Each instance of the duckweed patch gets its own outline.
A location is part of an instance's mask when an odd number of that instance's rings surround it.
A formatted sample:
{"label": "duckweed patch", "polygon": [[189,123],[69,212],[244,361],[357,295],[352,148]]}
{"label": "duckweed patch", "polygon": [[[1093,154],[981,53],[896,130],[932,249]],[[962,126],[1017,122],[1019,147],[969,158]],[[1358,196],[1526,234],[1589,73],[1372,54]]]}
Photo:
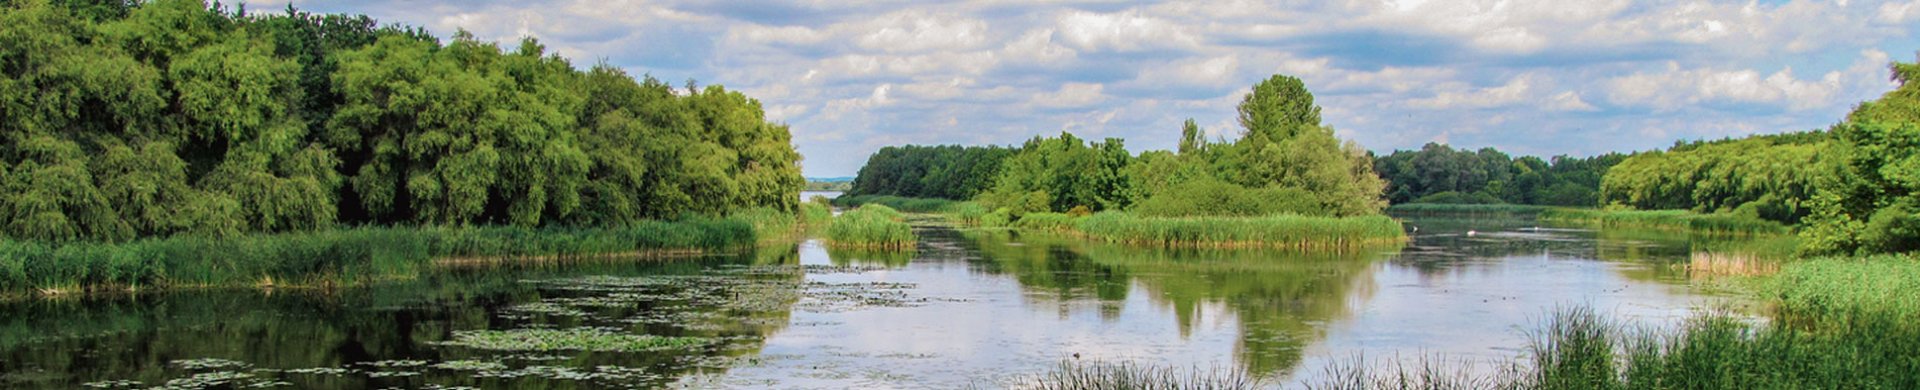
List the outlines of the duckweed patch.
{"label": "duckweed patch", "polygon": [[486,330],[456,331],[450,340],[435,344],[485,350],[526,352],[565,351],[613,352],[637,352],[700,347],[711,344],[713,339],[697,337],[675,337],[621,333],[601,328]]}

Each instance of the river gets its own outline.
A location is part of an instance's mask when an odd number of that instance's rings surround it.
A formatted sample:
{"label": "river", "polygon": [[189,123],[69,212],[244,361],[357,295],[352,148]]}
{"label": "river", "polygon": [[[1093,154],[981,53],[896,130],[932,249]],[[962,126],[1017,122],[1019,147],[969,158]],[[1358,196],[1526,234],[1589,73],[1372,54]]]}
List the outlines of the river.
{"label": "river", "polygon": [[[1451,359],[1494,360],[1518,356],[1533,326],[1556,307],[1584,304],[1625,322],[1668,325],[1700,309],[1740,304],[1742,300],[1691,279],[1681,266],[1705,245],[1681,234],[1551,228],[1524,218],[1406,218],[1407,226],[1419,228],[1406,248],[1340,255],[1265,251],[1157,250],[1089,243],[1069,238],[920,226],[921,249],[911,255],[828,251],[814,239],[743,254],[668,261],[608,262],[559,266],[440,269],[420,278],[340,291],[237,289],[58,298],[0,303],[0,388],[286,387],[291,388],[647,388],[673,386],[744,388],[918,388],[995,387],[1053,369],[1064,361],[1121,362],[1214,370],[1245,370],[1286,388],[1314,379],[1330,363],[1397,356],[1442,355]],[[651,336],[685,337],[686,345],[655,345]]]}

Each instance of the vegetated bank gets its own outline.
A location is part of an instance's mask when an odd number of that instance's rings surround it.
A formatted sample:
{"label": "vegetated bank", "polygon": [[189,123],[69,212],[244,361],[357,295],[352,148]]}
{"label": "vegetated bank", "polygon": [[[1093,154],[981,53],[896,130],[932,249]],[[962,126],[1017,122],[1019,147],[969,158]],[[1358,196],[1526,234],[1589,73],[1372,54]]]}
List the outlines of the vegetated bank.
{"label": "vegetated bank", "polygon": [[1341,248],[1405,240],[1397,222],[1381,216],[1383,182],[1374,172],[1370,155],[1354,143],[1337,140],[1332,129],[1322,124],[1312,95],[1298,78],[1276,75],[1253,86],[1239,106],[1240,138],[1209,140],[1193,119],[1182,126],[1178,150],[1129,153],[1120,138],[1089,142],[1066,132],[1056,137],[1036,137],[1017,147],[906,146],[882,149],[863,167],[852,191],[834,202],[839,205],[884,204],[903,211],[945,213],[964,225],[1062,232],[1120,243],[1159,246]]}
{"label": "vegetated bank", "polygon": [[[787,127],[766,120],[759,102],[718,86],[672,86],[647,76],[637,80],[609,64],[580,70],[530,37],[508,49],[460,31],[445,42],[422,29],[381,25],[364,16],[230,10],[190,0],[148,2],[5,2],[0,8],[0,48],[0,74],[0,101],[39,103],[0,107],[0,238],[13,257],[0,260],[0,291],[83,290],[106,285],[152,286],[250,284],[269,278],[279,281],[379,279],[404,266],[440,256],[567,256],[639,250],[706,250],[785,235],[784,231],[743,227],[774,224],[792,227],[802,183]],[[529,249],[474,249],[488,245]]]}

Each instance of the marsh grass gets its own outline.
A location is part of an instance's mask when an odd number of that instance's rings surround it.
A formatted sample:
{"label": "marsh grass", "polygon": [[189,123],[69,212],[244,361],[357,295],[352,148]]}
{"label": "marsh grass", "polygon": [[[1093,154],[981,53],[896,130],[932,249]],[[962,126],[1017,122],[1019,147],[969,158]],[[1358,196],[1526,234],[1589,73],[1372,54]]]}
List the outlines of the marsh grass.
{"label": "marsh grass", "polygon": [[1781,262],[1777,260],[1766,259],[1750,253],[1730,252],[1699,251],[1691,254],[1689,262],[1685,266],[1688,276],[1694,278],[1706,278],[1726,276],[1752,277],[1767,276],[1778,273],[1781,267]]}
{"label": "marsh grass", "polygon": [[803,202],[800,206],[800,220],[803,225],[810,229],[815,228],[824,228],[832,220],[832,207],[829,201],[824,196],[815,196],[807,202]]}
{"label": "marsh grass", "polygon": [[1699,214],[1684,210],[1612,210],[1553,208],[1540,213],[1539,218],[1544,221],[1572,223],[1611,228],[1638,228],[1726,235],[1774,235],[1791,233],[1791,228],[1780,223],[1757,218],[1727,214]]}
{"label": "marsh grass", "polygon": [[1056,232],[1072,232],[1078,230],[1079,223],[1088,217],[1074,217],[1067,214],[1047,212],[1026,213],[1012,224],[1014,227],[1025,230]]}
{"label": "marsh grass", "polygon": [[883,250],[912,250],[918,241],[911,228],[904,220],[905,216],[898,211],[880,204],[868,204],[843,213],[832,220],[827,229],[827,245],[832,247]]}
{"label": "marsh grass", "polygon": [[441,260],[508,262],[521,261],[559,261],[568,259],[656,253],[690,254],[751,248],[759,243],[763,229],[791,229],[793,216],[787,213],[784,225],[773,215],[665,222],[651,221],[606,228],[526,228],[506,226],[470,227],[367,227],[309,232],[247,235],[228,238],[180,237],[144,239],[121,243],[73,243],[61,244],[0,240],[0,292],[15,293],[31,292],[56,293],[153,287],[336,286],[383,280],[411,278]]}
{"label": "marsh grass", "polygon": [[1763,325],[1723,312],[1700,313],[1672,329],[1631,326],[1615,322],[1588,307],[1557,310],[1535,330],[1522,357],[1500,365],[1492,374],[1457,366],[1422,364],[1410,374],[1407,369],[1370,371],[1362,364],[1336,365],[1328,369],[1329,374],[1303,385],[1310,388],[1339,389],[1424,389],[1461,388],[1458,384],[1472,384],[1466,388],[1531,389],[1740,389],[1865,388],[1915,388],[1920,385],[1920,333],[1914,330],[1913,322],[1888,311],[1855,312],[1842,322],[1831,316],[1797,323],[1774,321]]}
{"label": "marsh grass", "polygon": [[849,195],[839,197],[832,200],[832,205],[848,208],[856,208],[870,204],[883,205],[898,211],[914,213],[944,213],[958,205],[967,202],[936,198],[915,198],[885,195]]}
{"label": "marsh grass", "polygon": [[1426,203],[1406,203],[1392,205],[1385,210],[1389,213],[1407,215],[1536,215],[1554,207],[1551,206],[1502,204],[1448,204]]}
{"label": "marsh grass", "polygon": [[1052,371],[1012,383],[1010,388],[1039,390],[1228,390],[1263,388],[1265,384],[1261,379],[1233,369],[1184,369],[1128,363],[1082,363],[1069,361],[1061,363],[1059,367]]}
{"label": "marsh grass", "polygon": [[1404,242],[1406,237],[1399,222],[1387,216],[1337,217],[1315,217],[1288,215],[1257,217],[1142,217],[1120,212],[1102,212],[1080,220],[1074,226],[1079,233],[1098,240],[1136,245],[1165,247],[1236,248],[1272,248],[1330,250],[1356,249]]}

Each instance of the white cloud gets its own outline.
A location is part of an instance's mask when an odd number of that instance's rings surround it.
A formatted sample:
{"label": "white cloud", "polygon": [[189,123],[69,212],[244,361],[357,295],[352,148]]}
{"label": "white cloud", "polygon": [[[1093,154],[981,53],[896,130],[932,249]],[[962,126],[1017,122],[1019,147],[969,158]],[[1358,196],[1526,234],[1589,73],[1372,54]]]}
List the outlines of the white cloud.
{"label": "white cloud", "polygon": [[1674,111],[1687,106],[1704,103],[1754,103],[1781,106],[1794,110],[1804,110],[1851,104],[1851,100],[1837,99],[1851,87],[1871,86],[1873,79],[1883,79],[1882,64],[1889,62],[1886,53],[1874,50],[1860,52],[1859,60],[1847,69],[1828,72],[1816,79],[1799,79],[1790,66],[1769,74],[1750,69],[1683,68],[1678,62],[1668,62],[1665,71],[1636,73],[1607,81],[1608,100],[1617,105],[1646,107],[1659,111]]}
{"label": "white cloud", "polygon": [[1485,88],[1442,92],[1432,97],[1412,100],[1408,101],[1409,106],[1426,109],[1483,109],[1508,106],[1523,102],[1532,97],[1533,74],[1514,78],[1504,85]]}
{"label": "white cloud", "polygon": [[1104,93],[1104,85],[1087,83],[1068,83],[1063,85],[1057,91],[1035,95],[1029,102],[1030,105],[1051,108],[1078,108],[1087,107],[1104,101],[1108,98]]}
{"label": "white cloud", "polygon": [[1585,101],[1576,93],[1572,91],[1566,91],[1549,98],[1544,108],[1554,111],[1578,111],[1587,112],[1598,111],[1599,109]]}
{"label": "white cloud", "polygon": [[1198,44],[1198,38],[1179,25],[1163,19],[1145,15],[1137,9],[1115,13],[1095,13],[1080,11],[1073,11],[1061,17],[1058,22],[1060,35],[1068,43],[1081,50],[1129,52],[1163,48],[1177,48],[1190,47]]}

